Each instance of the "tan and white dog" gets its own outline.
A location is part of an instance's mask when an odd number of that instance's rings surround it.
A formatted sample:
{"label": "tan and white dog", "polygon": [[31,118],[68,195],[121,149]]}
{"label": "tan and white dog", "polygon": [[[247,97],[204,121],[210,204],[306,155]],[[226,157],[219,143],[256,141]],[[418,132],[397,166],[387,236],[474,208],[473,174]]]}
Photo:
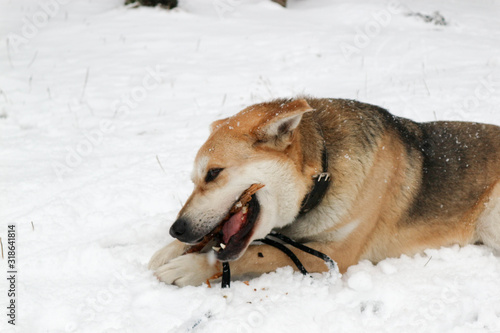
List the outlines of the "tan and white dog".
{"label": "tan and white dog", "polygon": [[[349,100],[304,98],[292,100],[278,100],[251,106],[231,117],[214,122],[211,126],[211,134],[196,156],[192,178],[195,188],[169,232],[177,239],[154,254],[148,266],[162,282],[181,286],[199,285],[221,270],[221,261],[231,261],[232,276],[258,275],[292,263],[281,251],[267,245],[251,245],[253,240],[264,237],[274,229],[332,257],[337,262],[341,272],[365,258],[375,263],[385,258],[416,254],[426,249],[457,244],[484,243],[500,251],[500,126],[462,122],[441,122],[419,123],[392,115],[382,108]],[[299,214],[302,202],[313,187],[315,176],[324,171],[330,172],[331,183],[322,201],[307,213]],[[219,226],[221,246],[215,254],[217,261],[210,260],[210,253],[184,253],[189,246],[197,243]],[[253,184],[264,184],[244,209],[225,220],[227,214],[243,192]],[[293,250],[309,272],[325,271],[326,267],[321,259]],[[327,155],[328,170],[322,170],[322,158]]]}

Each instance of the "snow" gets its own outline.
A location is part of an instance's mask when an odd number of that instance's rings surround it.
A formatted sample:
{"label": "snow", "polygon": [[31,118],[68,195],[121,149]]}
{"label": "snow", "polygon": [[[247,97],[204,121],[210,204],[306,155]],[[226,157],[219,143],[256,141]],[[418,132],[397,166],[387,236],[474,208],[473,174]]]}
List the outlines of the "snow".
{"label": "snow", "polygon": [[[442,119],[489,122],[500,125],[500,35],[500,1],[366,1],[290,0],[287,10],[267,0],[181,0],[179,9],[168,11],[155,8],[126,9],[120,0],[5,0],[0,3],[0,173],[0,234],[5,244],[8,223],[17,225],[17,326],[8,325],[4,313],[0,322],[0,332],[381,332],[500,332],[500,257],[487,247],[474,246],[433,249],[414,257],[389,258],[376,265],[363,261],[341,276],[334,272],[305,277],[287,267],[243,283],[234,281],[230,289],[199,287],[178,288],[159,283],[146,266],[153,252],[172,240],[167,230],[192,188],[189,177],[195,153],[207,136],[210,121],[233,114],[252,103],[306,93],[318,97],[353,98],[385,107],[395,114],[419,121]],[[409,12],[433,16],[437,10],[449,24],[437,25]],[[1,278],[0,307],[7,313],[6,278]],[[7,272],[6,259],[1,261],[1,272]]]}

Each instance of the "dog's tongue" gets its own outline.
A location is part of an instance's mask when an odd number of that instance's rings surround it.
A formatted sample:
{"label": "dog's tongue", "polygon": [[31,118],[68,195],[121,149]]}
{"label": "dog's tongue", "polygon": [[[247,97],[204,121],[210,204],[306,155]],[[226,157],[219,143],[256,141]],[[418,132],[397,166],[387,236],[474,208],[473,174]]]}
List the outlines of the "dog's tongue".
{"label": "dog's tongue", "polygon": [[240,230],[244,223],[245,218],[241,210],[240,211],[231,216],[229,220],[225,222],[222,228],[223,236],[223,240],[224,244],[227,244],[232,236],[234,235]]}

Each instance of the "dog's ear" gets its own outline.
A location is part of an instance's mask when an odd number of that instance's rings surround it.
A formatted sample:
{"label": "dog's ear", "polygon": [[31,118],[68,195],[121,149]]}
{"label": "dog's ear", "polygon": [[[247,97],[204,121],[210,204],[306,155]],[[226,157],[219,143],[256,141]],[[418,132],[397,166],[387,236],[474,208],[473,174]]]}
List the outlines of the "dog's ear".
{"label": "dog's ear", "polygon": [[301,99],[283,104],[269,104],[268,116],[263,118],[262,122],[253,131],[257,139],[257,144],[264,144],[279,150],[285,149],[292,141],[294,131],[301,122],[303,114],[314,110],[311,108],[305,99]]}
{"label": "dog's ear", "polygon": [[223,118],[225,119],[220,119],[215,121],[211,123],[209,127],[210,133],[212,133],[218,128],[222,125],[226,123],[228,123],[228,118]]}

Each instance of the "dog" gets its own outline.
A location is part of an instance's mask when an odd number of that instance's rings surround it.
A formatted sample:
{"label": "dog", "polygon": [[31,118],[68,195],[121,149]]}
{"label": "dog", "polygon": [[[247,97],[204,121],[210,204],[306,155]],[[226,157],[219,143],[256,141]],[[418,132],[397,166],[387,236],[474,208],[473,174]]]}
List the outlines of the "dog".
{"label": "dog", "polygon": [[[262,238],[274,230],[326,254],[335,260],[341,273],[364,259],[376,263],[386,258],[417,254],[428,248],[481,243],[500,251],[500,127],[481,123],[442,121],[419,123],[393,115],[383,108],[351,100],[333,99],[304,98],[280,99],[248,107],[232,117],[216,121],[211,125],[209,137],[197,153],[191,179],[196,186],[170,229],[170,234],[176,239],[153,255],[148,266],[162,282],[179,286],[200,285],[221,270],[221,262],[230,261],[233,277],[256,276],[291,264],[291,260],[279,250],[264,244],[252,244],[253,240]],[[214,251],[184,254],[189,247],[198,243],[219,226],[221,231]],[[263,188],[257,191],[244,209],[225,219],[237,200],[253,184],[263,184]],[[327,268],[321,259],[293,250],[309,272],[325,272]],[[308,198],[322,174],[331,182],[308,208]]]}

